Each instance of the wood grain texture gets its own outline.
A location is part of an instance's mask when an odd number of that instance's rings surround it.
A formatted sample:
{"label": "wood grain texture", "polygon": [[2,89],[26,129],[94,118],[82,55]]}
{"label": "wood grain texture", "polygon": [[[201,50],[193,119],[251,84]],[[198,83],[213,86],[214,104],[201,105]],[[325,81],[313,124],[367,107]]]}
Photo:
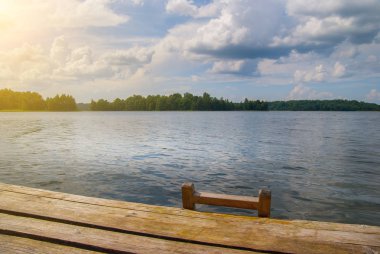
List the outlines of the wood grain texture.
{"label": "wood grain texture", "polygon": [[254,197],[239,196],[233,195],[220,194],[204,192],[195,192],[194,195],[195,203],[202,204],[221,206],[226,206],[231,207],[248,209],[252,209],[256,210],[258,206],[258,198]]}
{"label": "wood grain texture", "polygon": [[[254,217],[239,216],[228,214],[223,214],[191,211],[183,209],[172,207],[157,206],[145,204],[114,200],[91,197],[77,195],[27,187],[0,183],[0,191],[12,192],[34,196],[37,196],[79,203],[92,205],[96,205],[145,212],[153,212],[157,214],[166,214],[198,218],[203,218],[217,220],[224,220],[227,218],[231,221],[235,220],[240,221],[240,219],[262,222],[267,220]],[[362,233],[367,233],[380,234],[380,227],[361,225],[336,223],[298,220],[279,220],[271,218],[271,223],[277,223],[298,226],[304,228],[326,229],[340,231],[346,231]]]}
{"label": "wood grain texture", "polygon": [[268,190],[259,190],[259,197],[253,197],[232,195],[222,194],[203,192],[199,192],[195,191],[195,186],[191,183],[184,183],[182,186],[182,200],[183,208],[191,210],[195,210],[195,204],[200,204],[231,207],[246,209],[258,210],[258,216],[270,218],[271,196],[271,192]]}
{"label": "wood grain texture", "polygon": [[[308,253],[365,253],[369,250],[380,251],[380,227],[321,222],[299,221],[290,221],[252,217],[199,212],[176,208],[162,207],[118,201],[107,200],[41,190],[11,185],[0,184],[0,210],[4,215],[30,219],[52,223],[59,229],[61,224],[80,228],[110,232],[122,235],[132,235],[141,237],[140,233],[149,239],[162,240],[169,242],[178,242],[185,245],[190,240],[194,246],[224,246],[223,250],[233,247],[259,252]],[[3,229],[7,229],[7,223],[2,224]],[[25,222],[26,228],[25,230],[29,228],[29,222]]]}
{"label": "wood grain texture", "polygon": [[220,253],[241,254],[248,253],[244,251],[225,248],[207,246],[195,244],[179,242],[148,237],[130,234],[120,233],[106,230],[102,230],[78,226],[31,218],[9,215],[0,213],[0,229],[7,228],[7,231],[19,234],[20,236],[25,235],[31,238],[35,237],[41,241],[49,241],[57,246],[65,244],[80,250],[81,249],[109,253],[184,253],[188,254],[201,253]]}
{"label": "wood grain texture", "polygon": [[21,237],[5,235],[0,234],[0,253],[3,254],[52,254],[50,253],[59,254],[98,254],[102,252],[91,251],[82,249],[45,242],[40,241]]}

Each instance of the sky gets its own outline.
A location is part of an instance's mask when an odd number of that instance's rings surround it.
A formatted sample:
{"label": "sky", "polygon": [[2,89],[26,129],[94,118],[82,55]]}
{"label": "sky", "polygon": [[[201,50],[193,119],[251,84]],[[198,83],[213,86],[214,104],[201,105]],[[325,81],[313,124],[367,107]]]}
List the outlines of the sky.
{"label": "sky", "polygon": [[153,94],[165,95],[188,92],[200,95],[205,91],[214,96],[240,101],[245,98],[271,101],[299,99],[352,99],[380,104],[380,0],[176,0],[0,0],[0,89],[7,88],[17,91],[36,91],[46,97],[61,93],[71,94],[80,102],[88,102],[92,99],[105,99],[126,98],[134,94],[146,95]]}

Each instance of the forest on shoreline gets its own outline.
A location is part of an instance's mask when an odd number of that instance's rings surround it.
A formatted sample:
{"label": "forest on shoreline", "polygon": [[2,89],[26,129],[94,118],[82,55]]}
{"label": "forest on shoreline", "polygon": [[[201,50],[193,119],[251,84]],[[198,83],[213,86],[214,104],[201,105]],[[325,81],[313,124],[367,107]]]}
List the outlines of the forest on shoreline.
{"label": "forest on shoreline", "polygon": [[111,102],[101,99],[97,101],[92,100],[90,104],[90,110],[95,111],[228,111],[247,110],[264,111],[268,110],[268,102],[257,100],[251,100],[245,99],[244,101],[236,103],[227,99],[211,97],[208,93],[205,93],[201,96],[197,96],[190,93],[181,94],[176,93],[168,96],[162,95],[150,95],[146,97],[139,95],[133,95],[123,100],[118,98]]}
{"label": "forest on shoreline", "polygon": [[340,99],[330,100],[301,100],[279,101],[268,102],[260,100],[252,100],[246,99],[240,102],[233,102],[227,99],[213,97],[206,93],[201,96],[194,95],[190,93],[181,94],[177,93],[168,96],[164,95],[150,95],[146,97],[139,95],[134,95],[124,99],[117,98],[111,102],[103,99],[93,100],[89,103],[76,103],[75,99],[70,95],[63,94],[50,98],[43,99],[41,95],[35,92],[16,92],[9,89],[2,89],[0,92],[0,111],[102,111],[380,111],[380,105],[373,103],[360,102],[355,100],[344,100]]}
{"label": "forest on shoreline", "polygon": [[0,92],[0,111],[77,111],[77,105],[75,99],[70,95],[61,94],[51,98],[47,97],[45,101],[42,96],[35,92],[16,92],[9,89],[2,89]]}

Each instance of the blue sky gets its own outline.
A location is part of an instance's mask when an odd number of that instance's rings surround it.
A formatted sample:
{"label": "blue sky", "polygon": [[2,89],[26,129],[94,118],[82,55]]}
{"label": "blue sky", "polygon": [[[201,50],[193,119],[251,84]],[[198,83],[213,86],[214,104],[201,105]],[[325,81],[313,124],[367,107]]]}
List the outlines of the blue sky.
{"label": "blue sky", "polygon": [[62,93],[70,93],[80,102],[103,98],[113,101],[116,97],[125,98],[134,94],[170,94],[175,92],[201,94],[205,91],[214,96],[240,101],[244,98],[270,100],[311,99],[328,99],[341,98],[380,103],[380,0],[353,1],[349,0],[209,0],[196,1],[186,0],[49,0],[1,0],[0,6],[0,87],[21,91],[30,90],[40,92],[44,97]]}

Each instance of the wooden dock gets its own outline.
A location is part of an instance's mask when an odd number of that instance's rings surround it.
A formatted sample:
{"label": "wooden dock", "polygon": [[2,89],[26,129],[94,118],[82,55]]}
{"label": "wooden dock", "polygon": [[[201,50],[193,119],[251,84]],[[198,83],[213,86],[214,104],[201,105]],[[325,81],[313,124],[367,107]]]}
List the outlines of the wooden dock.
{"label": "wooden dock", "polygon": [[0,184],[0,253],[143,253],[270,253],[360,253],[371,254],[380,253],[380,227],[294,220],[280,220],[274,219],[200,212],[182,209],[157,206],[87,197],[5,184]]}

